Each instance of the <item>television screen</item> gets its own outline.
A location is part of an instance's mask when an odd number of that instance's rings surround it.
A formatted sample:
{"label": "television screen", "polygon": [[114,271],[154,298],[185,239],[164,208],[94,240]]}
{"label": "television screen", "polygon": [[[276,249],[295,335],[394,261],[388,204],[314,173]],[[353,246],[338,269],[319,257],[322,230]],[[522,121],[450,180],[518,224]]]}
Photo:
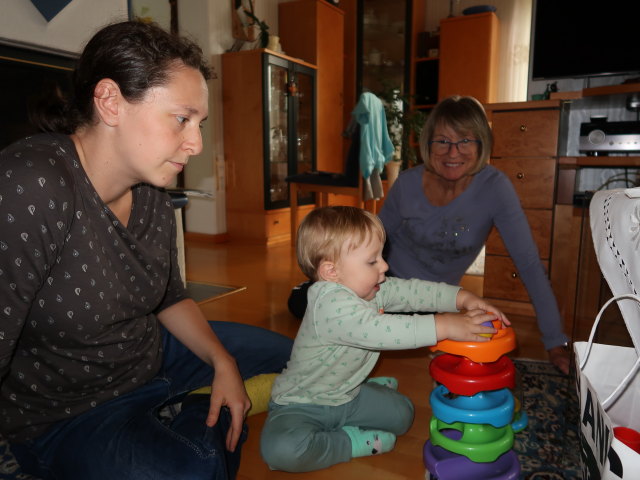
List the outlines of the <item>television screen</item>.
{"label": "television screen", "polygon": [[561,78],[579,78],[595,76],[632,74],[640,71],[640,35],[638,31],[638,22],[640,18],[640,2],[635,1],[629,2],[615,1],[591,3],[575,0],[535,0],[532,30],[532,63],[531,72],[533,80]]}
{"label": "television screen", "polygon": [[0,45],[0,108],[2,112],[0,119],[0,150],[15,141],[23,137],[37,132],[29,117],[29,110],[37,103],[43,101],[58,88],[64,92],[68,92],[70,88],[72,71],[74,60],[49,54],[4,45]]}

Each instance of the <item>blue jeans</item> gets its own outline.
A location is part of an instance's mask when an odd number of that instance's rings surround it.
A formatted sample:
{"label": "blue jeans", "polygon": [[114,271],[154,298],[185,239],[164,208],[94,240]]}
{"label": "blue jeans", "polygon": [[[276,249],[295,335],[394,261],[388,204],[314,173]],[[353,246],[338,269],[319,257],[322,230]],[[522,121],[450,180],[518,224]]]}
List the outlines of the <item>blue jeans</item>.
{"label": "blue jeans", "polygon": [[[134,391],[100,405],[70,420],[55,424],[42,436],[25,444],[12,444],[12,449],[23,470],[46,479],[71,480],[123,480],[234,479],[240,464],[240,451],[247,434],[246,424],[235,453],[225,449],[226,434],[231,422],[229,411],[224,407],[215,427],[207,427],[205,421],[209,407],[209,395],[185,396],[189,391],[212,384],[213,370],[185,347],[169,333],[165,331],[163,341],[164,354],[162,367],[154,379]],[[225,347],[236,360],[242,377],[246,379],[259,374],[281,372],[290,356],[292,340],[279,334],[249,325],[226,322],[208,322]],[[180,413],[171,419],[158,414],[165,406],[182,402]]]}

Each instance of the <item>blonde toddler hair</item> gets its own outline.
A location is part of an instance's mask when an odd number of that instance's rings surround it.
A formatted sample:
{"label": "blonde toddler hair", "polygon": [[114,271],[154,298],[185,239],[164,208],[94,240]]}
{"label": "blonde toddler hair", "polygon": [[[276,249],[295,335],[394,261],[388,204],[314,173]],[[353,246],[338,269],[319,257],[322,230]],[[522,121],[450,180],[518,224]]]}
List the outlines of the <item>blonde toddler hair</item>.
{"label": "blonde toddler hair", "polygon": [[313,209],[304,219],[298,228],[296,247],[298,263],[302,271],[311,280],[318,280],[317,269],[323,261],[337,261],[343,251],[348,252],[377,236],[384,245],[385,239],[385,232],[382,223],[376,215],[360,208],[348,206],[330,206]]}

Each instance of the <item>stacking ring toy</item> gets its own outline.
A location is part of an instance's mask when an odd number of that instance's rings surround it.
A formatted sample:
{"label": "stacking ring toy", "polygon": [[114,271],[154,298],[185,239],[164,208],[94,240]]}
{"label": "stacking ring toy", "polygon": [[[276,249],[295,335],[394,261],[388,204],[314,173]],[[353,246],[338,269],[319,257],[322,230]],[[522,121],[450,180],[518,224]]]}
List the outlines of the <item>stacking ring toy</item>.
{"label": "stacking ring toy", "polygon": [[[514,441],[514,434],[510,425],[498,428],[484,424],[475,424],[458,422],[448,424],[433,416],[430,423],[430,441],[435,446],[439,446],[449,451],[466,457],[475,462],[493,462],[500,456],[512,448]],[[448,430],[452,431],[444,434]]]}
{"label": "stacking ring toy", "polygon": [[515,368],[511,359],[506,356],[501,356],[497,361],[488,363],[477,363],[464,356],[448,354],[441,354],[432,359],[429,366],[430,375],[436,381],[447,386],[450,392],[461,395],[473,395],[481,391],[505,388],[515,388]]}
{"label": "stacking ring toy", "polygon": [[522,408],[519,399],[515,398],[515,405],[513,421],[512,420],[511,426],[514,432],[514,433],[518,433],[526,428],[528,424],[528,417],[526,413]]}
{"label": "stacking ring toy", "polygon": [[460,342],[448,339],[440,341],[435,345],[430,347],[431,351],[441,351],[447,353],[465,356],[475,362],[493,362],[503,355],[515,349],[516,345],[515,338],[515,334],[512,328],[503,326],[499,320],[494,320],[494,326],[497,330],[497,333],[493,335],[492,339],[486,342]]}
{"label": "stacking ring toy", "polygon": [[489,424],[495,427],[503,427],[511,423],[514,418],[514,398],[511,392],[506,388],[498,390],[480,392],[472,396],[452,395],[444,385],[440,385],[431,392],[430,401],[433,415],[443,422],[450,424],[456,422],[480,424]]}
{"label": "stacking ring toy", "polygon": [[423,458],[425,466],[432,475],[440,480],[465,480],[469,479],[478,480],[515,480],[519,478],[521,469],[517,455],[514,450],[510,450],[497,458],[494,462],[482,463],[477,463],[464,456],[446,450],[426,441],[423,450]]}

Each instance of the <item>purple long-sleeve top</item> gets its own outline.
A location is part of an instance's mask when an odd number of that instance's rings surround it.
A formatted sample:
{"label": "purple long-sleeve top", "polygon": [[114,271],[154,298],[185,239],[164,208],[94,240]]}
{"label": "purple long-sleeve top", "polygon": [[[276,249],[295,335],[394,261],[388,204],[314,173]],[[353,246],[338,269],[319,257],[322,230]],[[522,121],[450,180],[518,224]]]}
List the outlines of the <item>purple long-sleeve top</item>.
{"label": "purple long-sleeve top", "polygon": [[568,340],[562,329],[562,322],[557,303],[546,274],[519,199],[508,177],[494,167],[488,165],[475,175],[466,190],[446,206],[433,206],[424,194],[422,187],[423,165],[402,172],[390,190],[379,215],[387,232],[386,259],[390,267],[390,275],[402,278],[413,278],[457,284],[481,250],[494,224],[497,228],[528,292],[535,310],[539,329],[546,349],[565,344]]}

